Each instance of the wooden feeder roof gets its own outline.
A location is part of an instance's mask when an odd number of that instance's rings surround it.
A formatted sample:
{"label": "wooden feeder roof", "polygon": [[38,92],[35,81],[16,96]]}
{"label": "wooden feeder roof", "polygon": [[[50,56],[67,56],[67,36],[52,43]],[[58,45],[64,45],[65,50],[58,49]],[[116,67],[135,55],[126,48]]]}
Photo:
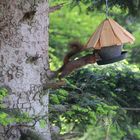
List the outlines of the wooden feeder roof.
{"label": "wooden feeder roof", "polygon": [[90,38],[88,42],[85,47],[88,48],[101,49],[103,47],[111,46],[116,45],[120,45],[126,43],[132,43],[136,40],[135,39],[132,34],[131,34],[127,31],[125,29],[112,19],[107,19],[103,21],[96,30]]}

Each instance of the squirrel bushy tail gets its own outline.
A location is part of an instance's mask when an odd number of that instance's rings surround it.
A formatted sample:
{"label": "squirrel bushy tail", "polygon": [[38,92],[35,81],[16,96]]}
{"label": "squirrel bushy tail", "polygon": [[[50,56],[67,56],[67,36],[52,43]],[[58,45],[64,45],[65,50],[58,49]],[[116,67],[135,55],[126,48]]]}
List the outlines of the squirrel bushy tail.
{"label": "squirrel bushy tail", "polygon": [[74,41],[69,43],[70,50],[65,56],[63,60],[63,66],[57,71],[60,72],[61,72],[67,63],[70,61],[71,57],[72,57],[77,54],[81,52],[82,51],[84,46],[79,42],[78,41]]}
{"label": "squirrel bushy tail", "polygon": [[65,66],[68,62],[69,62],[71,57],[77,54],[83,50],[83,46],[80,42],[76,41],[72,42],[69,43],[70,50],[66,55],[64,58],[63,62]]}

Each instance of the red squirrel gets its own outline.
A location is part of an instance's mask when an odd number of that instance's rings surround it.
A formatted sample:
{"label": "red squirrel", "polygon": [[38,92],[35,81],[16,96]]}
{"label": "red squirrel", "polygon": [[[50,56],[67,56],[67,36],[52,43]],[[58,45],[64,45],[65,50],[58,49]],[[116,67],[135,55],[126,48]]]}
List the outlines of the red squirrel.
{"label": "red squirrel", "polygon": [[[75,42],[71,42],[70,41],[69,46],[71,50],[65,55],[63,62],[65,66],[70,60],[70,58],[79,53],[85,50],[84,44],[83,46],[80,42],[76,41],[73,41]],[[99,55],[98,56],[98,51],[94,50],[93,49],[93,54],[94,56],[95,54],[96,60],[100,60],[101,59]]]}
{"label": "red squirrel", "polygon": [[[84,44],[83,46],[80,42],[76,41],[74,42],[69,43],[70,50],[65,56],[63,60],[63,66],[56,72],[63,72],[62,76],[63,75],[66,75],[64,73],[69,73],[69,71],[67,70],[63,71],[64,70],[65,67],[66,69],[66,67],[68,63],[72,61],[71,58],[75,55],[85,50]],[[100,58],[97,51],[93,50],[93,55],[96,60],[94,61],[99,60],[100,60]],[[87,60],[85,59],[83,60],[86,65],[86,62],[85,61],[87,61],[87,65],[90,61],[90,58],[92,63],[93,61],[93,57],[91,57],[89,58],[88,56]],[[78,65],[76,67],[74,65],[73,68],[69,67],[71,68],[67,68],[67,69],[69,69],[71,71],[70,69],[72,69],[75,67],[75,69],[79,64],[75,64]],[[85,57],[80,57],[83,58]]]}

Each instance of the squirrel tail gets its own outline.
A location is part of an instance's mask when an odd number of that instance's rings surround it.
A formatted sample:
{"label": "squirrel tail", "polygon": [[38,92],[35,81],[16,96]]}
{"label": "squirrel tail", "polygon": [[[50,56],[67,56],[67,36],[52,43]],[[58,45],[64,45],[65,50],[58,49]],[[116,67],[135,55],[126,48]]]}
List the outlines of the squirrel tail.
{"label": "squirrel tail", "polygon": [[64,65],[68,63],[71,57],[77,54],[83,50],[83,46],[80,42],[76,41],[71,42],[69,44],[70,50],[66,55],[64,58],[63,63],[64,61]]}
{"label": "squirrel tail", "polygon": [[63,66],[57,71],[61,72],[67,63],[69,62],[71,57],[77,54],[82,51],[84,46],[78,41],[72,41],[74,42],[70,42],[69,45],[70,50],[65,56],[63,62]]}

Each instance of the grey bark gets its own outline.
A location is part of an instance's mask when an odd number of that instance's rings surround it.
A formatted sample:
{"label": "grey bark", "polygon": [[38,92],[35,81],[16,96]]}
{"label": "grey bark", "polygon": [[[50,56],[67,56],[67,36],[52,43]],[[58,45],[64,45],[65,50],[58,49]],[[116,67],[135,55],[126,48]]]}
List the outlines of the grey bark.
{"label": "grey bark", "polygon": [[[48,80],[47,74],[47,70],[49,70],[48,57],[48,31],[49,21],[48,15],[49,11],[48,0],[0,0],[0,87],[8,87],[9,91],[9,94],[7,98],[5,98],[4,102],[7,107],[11,109],[18,109],[22,112],[27,112],[32,117],[37,118],[35,117],[43,118],[46,122],[47,125],[43,128],[40,127],[39,121],[36,122],[34,126],[34,130],[42,136],[44,140],[49,140],[51,139],[49,127],[48,116],[48,93],[44,94],[43,91],[43,86]],[[0,140],[16,140],[20,139],[21,134],[18,128],[14,129],[15,127],[8,132],[7,129],[16,124],[12,124],[8,127],[0,126]]]}

